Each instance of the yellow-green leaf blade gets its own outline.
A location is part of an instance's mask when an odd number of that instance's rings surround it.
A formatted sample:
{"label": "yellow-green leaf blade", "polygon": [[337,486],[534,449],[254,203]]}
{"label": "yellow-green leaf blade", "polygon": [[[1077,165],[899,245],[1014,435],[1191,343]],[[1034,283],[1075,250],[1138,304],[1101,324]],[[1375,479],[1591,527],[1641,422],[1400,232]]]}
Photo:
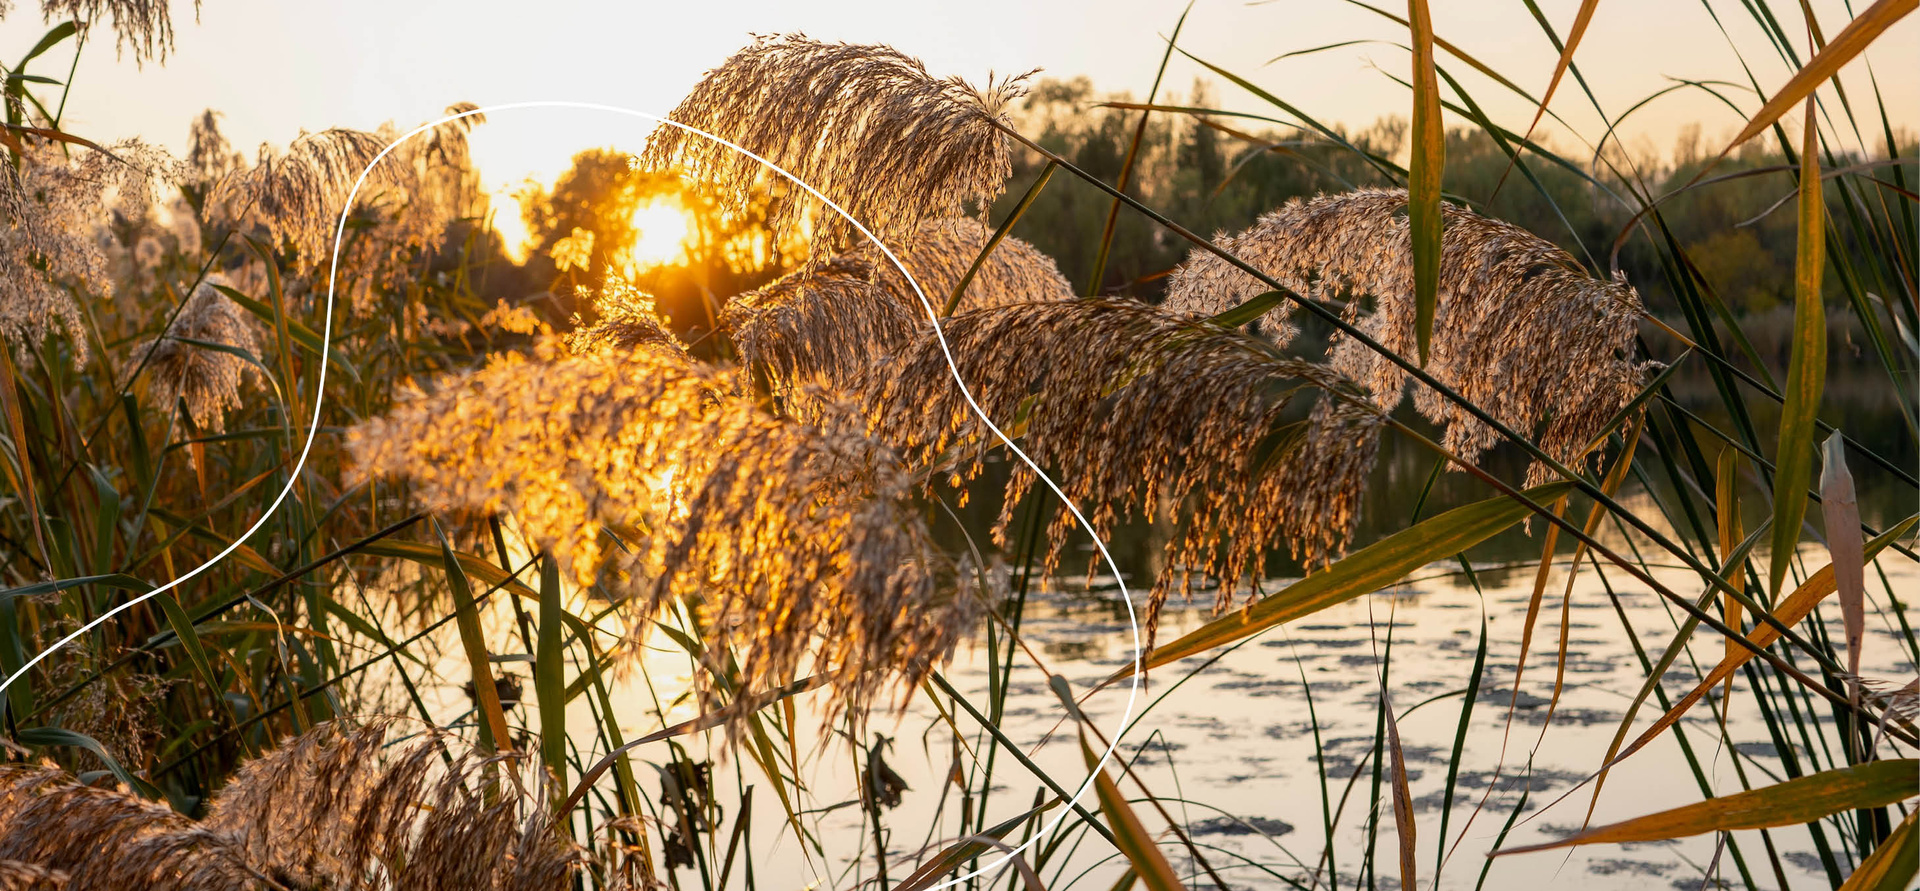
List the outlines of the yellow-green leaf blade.
{"label": "yellow-green leaf blade", "polygon": [[1424,0],[1409,0],[1409,22],[1413,55],[1414,105],[1412,115],[1412,152],[1408,171],[1409,221],[1416,304],[1416,337],[1421,365],[1429,358],[1436,307],[1442,245],[1441,183],[1444,164],[1445,136],[1434,57],[1434,37],[1428,5]]}
{"label": "yellow-green leaf blade", "polygon": [[1920,813],[1909,813],[1901,823],[1854,872],[1841,887],[1839,891],[1903,891],[1911,887],[1911,882],[1920,866],[1920,835],[1916,834],[1916,817],[1920,817]]}
{"label": "yellow-green leaf blade", "polygon": [[1794,555],[1807,500],[1807,488],[1813,468],[1815,422],[1824,386],[1826,366],[1826,338],[1824,309],[1821,299],[1821,280],[1824,270],[1824,211],[1818,161],[1819,142],[1814,103],[1809,99],[1800,161],[1799,230],[1795,269],[1796,291],[1791,356],[1784,386],[1784,401],[1779,427],[1774,493],[1775,508],[1768,592],[1777,597]]}
{"label": "yellow-green leaf blade", "polygon": [[[1504,495],[1442,513],[1355,552],[1331,566],[1255,603],[1215,620],[1174,641],[1155,648],[1142,661],[1144,669],[1157,667],[1215,648],[1387,586],[1428,563],[1460,553],[1520,521],[1532,512],[1528,505]],[[1548,503],[1572,490],[1571,482],[1557,482],[1529,489],[1524,492],[1535,503]],[[1114,679],[1126,678],[1134,669],[1130,666],[1115,674]]]}
{"label": "yellow-green leaf blade", "polygon": [[1920,788],[1920,759],[1898,759],[1820,772],[1771,786],[1717,798],[1589,830],[1555,842],[1494,852],[1500,855],[1586,844],[1652,841],[1686,837],[1710,832],[1767,828],[1809,823],[1830,815],[1856,809],[1883,807],[1915,796]]}

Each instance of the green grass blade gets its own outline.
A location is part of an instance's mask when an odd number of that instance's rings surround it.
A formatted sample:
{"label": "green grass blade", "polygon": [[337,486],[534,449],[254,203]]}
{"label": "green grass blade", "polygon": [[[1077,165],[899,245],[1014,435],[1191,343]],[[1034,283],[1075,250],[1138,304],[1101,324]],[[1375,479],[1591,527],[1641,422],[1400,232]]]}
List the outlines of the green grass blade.
{"label": "green grass blade", "polygon": [[477,607],[467,575],[451,546],[441,534],[442,564],[454,599],[456,622],[464,653],[469,663],[475,698],[483,719],[479,726],[480,735],[479,749],[488,755],[497,750],[511,748],[511,736],[498,695]]}
{"label": "green grass blade", "polygon": [[87,750],[101,760],[112,774],[129,788],[148,798],[161,798],[160,793],[154,786],[132,773],[117,759],[112,756],[100,742],[90,736],[64,728],[44,726],[20,730],[13,738],[21,744],[32,746],[72,746]]}
{"label": "green grass blade", "polygon": [[[172,592],[152,599],[160,605],[169,625],[181,642],[195,672],[206,686],[211,698],[223,705],[233,725],[238,726],[241,720],[227,700],[207,650],[192,621]],[[243,734],[239,737],[251,756],[257,756],[250,737]]]}
{"label": "green grass blade", "polygon": [[563,610],[557,560],[548,554],[541,561],[539,603],[534,674],[536,701],[540,711],[541,751],[544,763],[556,781],[556,788],[563,787],[566,776],[566,712],[562,623]]}

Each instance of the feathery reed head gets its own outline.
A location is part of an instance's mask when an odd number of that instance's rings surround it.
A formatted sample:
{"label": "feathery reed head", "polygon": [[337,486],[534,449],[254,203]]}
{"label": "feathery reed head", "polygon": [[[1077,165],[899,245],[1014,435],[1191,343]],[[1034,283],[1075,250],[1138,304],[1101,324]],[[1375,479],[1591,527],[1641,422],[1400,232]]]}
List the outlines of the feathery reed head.
{"label": "feathery reed head", "polygon": [[578,293],[581,302],[591,304],[597,319],[590,326],[577,314],[571,319],[576,328],[565,337],[568,348],[576,354],[603,352],[626,354],[643,347],[671,356],[686,357],[686,347],[664,324],[658,313],[655,298],[622,279],[608,275],[597,297],[583,286]]}
{"label": "feathery reed head", "polygon": [[[174,46],[174,34],[168,0],[42,0],[43,18],[49,22],[59,19],[91,23],[101,20],[104,15],[110,15],[116,36],[116,53],[121,54],[130,48],[137,64],[149,59],[163,62]],[[199,0],[195,0],[194,7],[197,16],[200,5]],[[0,15],[4,15],[6,4],[0,4]]]}
{"label": "feathery reed head", "polygon": [[[955,315],[943,326],[959,373],[986,414],[1022,438],[1022,446],[1038,463],[1057,470],[1066,496],[1083,506],[1097,534],[1105,535],[1115,521],[1135,514],[1151,519],[1158,505],[1169,504],[1179,528],[1167,551],[1171,568],[1156,587],[1150,623],[1176,579],[1185,591],[1197,572],[1221,579],[1220,605],[1230,598],[1233,584],[1262,572],[1262,554],[1281,539],[1308,563],[1322,562],[1345,546],[1357,519],[1357,506],[1377,445],[1381,419],[1360,391],[1328,367],[1276,355],[1255,339],[1131,301],[1077,300],[1009,305]],[[918,465],[940,466],[966,451],[994,446],[950,376],[945,354],[930,337],[903,351],[897,363],[875,369],[869,420]],[[1016,505],[1032,484],[1032,472],[1015,469],[996,534],[1003,536]],[[1049,570],[1056,565],[1074,520],[1063,510],[1053,522]],[[964,478],[980,471],[978,458],[956,474]]]}
{"label": "feathery reed head", "polygon": [[[347,242],[339,263],[342,287],[359,317],[371,313],[374,288],[394,289],[416,272],[404,262],[437,246],[447,224],[473,211],[480,195],[468,148],[468,132],[481,118],[470,116],[434,127],[398,145],[382,159],[381,154],[403,134],[390,123],[372,132],[337,127],[298,137],[281,153],[264,146],[252,167],[229,170],[210,190],[206,205],[209,218],[218,224],[263,230],[276,245],[291,244],[306,271],[326,276],[340,218],[364,173],[365,177],[351,211],[376,224]],[[468,103],[448,107],[449,114],[472,109]]]}
{"label": "feathery reed head", "polygon": [[[975,219],[962,217],[923,220],[912,233],[889,245],[938,313],[992,236],[992,232]],[[1006,236],[982,262],[959,306],[960,310],[1074,298],[1072,287],[1059,271],[1054,259],[1017,237]],[[927,311],[905,277],[876,247],[867,242],[850,254],[871,263],[881,287],[903,302],[912,314],[923,319]]]}
{"label": "feathery reed head", "polygon": [[567,887],[586,855],[557,829],[545,792],[520,776],[521,757],[478,758],[436,733],[405,743],[390,743],[384,724],[351,731],[327,723],[246,764],[215,798],[206,819],[198,822],[122,792],[84,786],[55,769],[0,766],[0,884],[16,876],[65,875],[69,891],[137,888],[158,891],[262,891],[293,888],[322,888],[351,891],[405,888],[416,891],[552,891]]}
{"label": "feathery reed head", "polygon": [[730,299],[722,320],[747,367],[764,376],[772,391],[784,397],[798,396],[805,385],[818,382],[845,391],[863,379],[869,366],[883,359],[924,327],[924,314],[908,289],[903,296],[876,283],[877,264],[864,259],[837,258],[809,264],[759,289]]}
{"label": "feathery reed head", "polygon": [[[966,572],[956,573],[933,545],[920,512],[909,501],[915,484],[893,452],[866,434],[864,418],[852,405],[816,389],[804,394],[806,420],[779,419],[739,399],[719,406],[699,428],[700,446],[673,475],[670,486],[673,509],[667,530],[626,563],[627,589],[637,593],[647,617],[682,603],[698,606],[710,637],[705,651],[711,675],[724,675],[729,654],[736,656],[743,689],[758,694],[813,672],[832,684],[828,723],[844,709],[858,725],[887,688],[909,689],[946,660],[982,612]],[[703,677],[696,685],[711,708],[715,688]]]}
{"label": "feathery reed head", "polygon": [[[835,703],[862,714],[887,680],[915,681],[950,652],[969,627],[974,607],[935,583],[944,567],[919,514],[907,501],[911,484],[893,453],[867,435],[860,417],[822,392],[806,393],[807,420],[775,418],[735,392],[731,375],[643,349],[627,354],[562,355],[547,341],[532,358],[503,358],[350,431],[349,444],[362,473],[410,477],[420,498],[437,506],[515,513],[534,543],[556,555],[582,585],[599,577],[633,596],[640,628],[663,610],[684,602],[705,613],[714,672],[728,655],[738,656],[744,696],[792,681],[804,663],[834,681]],[[602,558],[602,528],[649,531],[641,547],[612,567]],[[716,687],[702,676],[701,691],[710,697]]]}
{"label": "feathery reed head", "polygon": [[[760,37],[708,74],[670,115],[671,119],[736,143],[811,185],[877,234],[908,233],[920,219],[956,214],[967,202],[987,203],[1000,193],[1011,168],[1007,140],[994,128],[1008,102],[1025,92],[1021,76],[977,90],[957,78],[935,79],[919,61],[886,46],[825,43],[797,34]],[[638,163],[649,170],[675,170],[714,189],[722,200],[744,208],[758,190],[788,186],[771,182],[760,162],[702,136],[664,125],[656,129]],[[832,250],[851,245],[855,230],[798,188],[790,188],[769,222],[777,233],[796,231],[810,222],[816,243]]]}
{"label": "feathery reed head", "polygon": [[260,383],[259,369],[239,356],[200,345],[208,342],[254,354],[258,350],[252,326],[239,307],[217,287],[231,284],[220,274],[210,274],[193,291],[164,334],[136,348],[129,371],[143,366],[156,403],[169,411],[182,399],[196,428],[213,433],[225,432],[225,412],[239,406],[242,385]]}
{"label": "feathery reed head", "polygon": [[0,338],[30,357],[43,339],[58,329],[69,335],[75,361],[84,364],[88,351],[81,314],[68,289],[74,287],[106,296],[113,294],[104,248],[107,226],[117,208],[144,210],[154,202],[159,185],[180,178],[180,166],[163,151],[132,140],[111,144],[106,151],[77,152],[71,160],[54,147],[30,144],[18,157],[20,164],[0,164],[0,271]]}
{"label": "feathery reed head", "polygon": [[[330,252],[337,217],[354,185],[387,145],[376,133],[345,128],[332,128],[317,133],[303,134],[279,153],[264,145],[252,166],[230,171],[214,187],[205,204],[213,220],[231,225],[258,224],[277,242],[290,242],[306,261],[313,264]],[[397,165],[382,165],[368,173],[370,183],[402,186]]]}
{"label": "feathery reed head", "polygon": [[[1606,421],[1631,399],[1645,371],[1631,359],[1638,320],[1645,314],[1637,292],[1622,279],[1593,279],[1565,251],[1519,227],[1445,204],[1438,303],[1427,371],[1502,422],[1525,433],[1544,425],[1541,447],[1565,464],[1578,459]],[[1388,348],[1407,356],[1415,349],[1413,284],[1405,190],[1366,189],[1288,202],[1239,234],[1218,239],[1220,246],[1302,295],[1315,299],[1347,298],[1344,317]],[[1268,290],[1265,285],[1210,253],[1196,252],[1170,280],[1167,306],[1213,314]],[[1407,376],[1402,369],[1350,338],[1334,335],[1327,358],[1341,373],[1366,384],[1384,411],[1402,400]],[[1426,417],[1445,426],[1445,446],[1470,461],[1496,442],[1496,432],[1436,392],[1418,387],[1414,403]],[[1292,304],[1283,303],[1266,315],[1280,343],[1292,335],[1285,322]],[[1530,483],[1545,481],[1547,469],[1536,465],[1529,474]]]}
{"label": "feathery reed head", "polygon": [[640,349],[629,355],[566,356],[555,339],[540,340],[532,357],[511,353],[494,354],[484,369],[437,380],[434,392],[400,400],[386,415],[350,429],[347,442],[359,475],[406,477],[415,496],[431,507],[483,514],[510,511],[519,519],[531,539],[557,556],[582,584],[592,581],[601,563],[601,523],[628,524],[658,513],[662,503],[658,480],[645,475],[669,465],[688,444],[679,441],[679,424],[702,415],[716,388],[727,386],[724,375]]}

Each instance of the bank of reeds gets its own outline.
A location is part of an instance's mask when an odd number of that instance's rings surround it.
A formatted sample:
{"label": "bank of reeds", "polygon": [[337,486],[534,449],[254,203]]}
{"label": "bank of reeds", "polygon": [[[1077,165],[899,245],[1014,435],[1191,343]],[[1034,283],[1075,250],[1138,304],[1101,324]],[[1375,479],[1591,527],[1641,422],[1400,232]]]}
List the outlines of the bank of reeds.
{"label": "bank of reeds", "polygon": [[[1110,887],[1123,872],[1149,888],[1238,887],[1222,870],[1252,870],[1284,887],[1450,887],[1530,811],[1448,818],[1474,791],[1459,779],[1464,751],[1503,744],[1475,730],[1485,637],[1472,670],[1425,703],[1393,697],[1386,649],[1372,746],[1339,774],[1319,745],[1323,850],[1264,861],[1197,842],[1141,756],[1147,742],[1079,720],[1085,696],[1019,632],[1035,587],[1067,579],[1074,538],[1156,523],[1166,544],[1144,606],[1151,649],[1107,683],[1147,669],[1165,695],[1252,635],[1379,590],[1527,521],[1542,546],[1526,641],[1550,581],[1577,571],[1650,591],[1672,610],[1672,630],[1622,627],[1643,669],[1613,751],[1674,739],[1703,803],[1573,836],[1572,845],[1724,833],[1703,881],[1756,889],[1786,883],[1779,826],[1804,827],[1826,887],[1904,887],[1912,875],[1915,724],[1910,686],[1863,682],[1843,667],[1890,638],[1920,661],[1902,595],[1872,561],[1910,560],[1914,516],[1862,524],[1853,484],[1915,487],[1913,472],[1818,420],[1823,306],[1841,304],[1894,388],[1911,385],[1915,253],[1868,247],[1914,244],[1914,201],[1902,167],[1832,169],[1834,122],[1809,115],[1794,157],[1805,262],[1831,264],[1843,293],[1822,295],[1820,268],[1806,270],[1784,355],[1755,347],[1662,223],[1663,200],[1613,153],[1583,168],[1488,122],[1470,101],[1454,112],[1511,150],[1516,190],[1544,163],[1577,170],[1592,198],[1624,204],[1680,299],[1679,324],[1649,327],[1635,286],[1516,226],[1409,185],[1410,170],[1368,154],[1384,185],[1285,203],[1242,233],[1210,241],[1011,127],[1020,78],[976,90],[891,49],[793,37],[761,38],[709,73],[674,114],[783,166],[886,241],[922,292],[832,207],[724,145],[663,126],[638,160],[710,187],[722,213],[774,195],[770,228],[807,241],[806,261],[762,289],[721,298],[720,331],[683,343],[634,282],[604,281],[569,334],[475,286],[503,258],[480,227],[464,118],[415,135],[366,172],[400,130],[321,132],[247,160],[203,116],[184,164],[133,146],[92,146],[10,101],[0,176],[1,336],[1,655],[8,762],[0,767],[0,888],[601,888],[815,886]],[[1193,245],[1163,304],[1073,297],[1055,262],[1009,232],[1036,192],[978,223],[1006,187],[1016,152],[1045,167],[1031,188],[1080,189]],[[1378,450],[1389,437],[1481,487],[1473,504],[1408,504],[1376,542],[1355,531]],[[1094,794],[1069,802],[1081,775],[1051,775],[1005,732],[1018,667],[1047,673],[1051,708],[1079,729]],[[1402,747],[1408,715],[1461,698],[1430,871]],[[865,736],[868,715],[930,708],[942,788],[912,790],[889,762],[912,749]],[[79,4],[101,10],[146,58],[170,44],[163,5]],[[1709,375],[1727,422],[1712,425],[1672,398],[1661,363]],[[1164,600],[1210,588],[1219,617],[1178,637],[1154,632]],[[964,696],[946,677],[947,659],[969,639],[984,653],[988,695]],[[1727,709],[1758,713],[1771,741],[1766,763],[1727,730]],[[773,824],[812,876],[756,871]],[[1419,95],[1435,87],[1424,12],[1410,26]],[[939,796],[935,826],[891,825],[905,795]],[[815,787],[807,772],[826,758],[851,760],[857,789]],[[1831,639],[1821,617],[1880,623],[1890,635]],[[822,814],[857,807],[858,838],[824,838]],[[1331,332],[1324,354],[1288,352],[1296,324]],[[1761,515],[1789,546],[1763,557],[1749,519]],[[1282,558],[1300,561],[1307,577],[1276,589],[1269,575]],[[1858,37],[1900,11],[1885,2],[1861,13]],[[1411,169],[1440,170],[1431,141],[1415,144]],[[1702,750],[1732,750],[1733,775],[1716,775]],[[1809,90],[1829,73],[1825,53],[1802,66]],[[1676,592],[1654,576],[1672,566],[1698,585]],[[1752,422],[1761,402],[1783,403],[1775,429]],[[1623,505],[1627,480],[1649,492],[1642,514]],[[1665,714],[1625,746],[1642,706]],[[998,519],[964,529],[969,497]],[[340,306],[327,301],[338,236]],[[998,790],[1036,787],[1031,811]],[[1720,721],[1680,721],[1703,701]]]}

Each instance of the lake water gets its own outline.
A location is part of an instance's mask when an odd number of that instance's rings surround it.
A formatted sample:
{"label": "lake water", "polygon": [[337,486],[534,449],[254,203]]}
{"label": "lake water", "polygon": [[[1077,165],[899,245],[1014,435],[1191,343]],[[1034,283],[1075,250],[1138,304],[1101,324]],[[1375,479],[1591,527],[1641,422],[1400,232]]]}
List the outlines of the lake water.
{"label": "lake water", "polygon": [[[1680,623],[1680,611],[1618,570],[1582,566],[1570,591],[1564,691],[1549,723],[1569,547],[1563,538],[1517,698],[1512,687],[1540,540],[1515,530],[1473,551],[1473,580],[1455,563],[1432,565],[1396,585],[1269,632],[1232,650],[1189,679],[1200,658],[1157,670],[1139,692],[1118,748],[1232,889],[1398,887],[1397,838],[1384,787],[1370,856],[1374,755],[1382,682],[1395,708],[1415,810],[1418,882],[1429,888],[1445,846],[1440,888],[1474,889],[1497,836],[1519,808],[1505,847],[1564,838],[1582,824],[1592,786],[1573,791],[1595,770],[1645,674],[1633,638],[1656,659]],[[717,753],[719,737],[683,740],[694,758],[717,757],[715,796],[729,810],[709,857],[721,860],[743,788],[756,787],[749,837],[756,888],[876,888],[871,829],[861,817],[855,753],[842,741],[801,734],[799,779],[809,788],[801,820],[826,849],[824,858],[797,845],[767,781],[750,762]],[[1023,654],[1015,660],[1003,731],[1033,762],[1070,789],[1087,777],[1073,724],[1046,681],[1049,673],[1064,676],[1081,695],[1133,658],[1134,636],[1112,577],[1062,579],[1029,599],[1020,630],[1044,668]],[[885,813],[888,874],[895,883],[917,862],[963,834],[961,789],[946,782],[958,750],[964,763],[988,741],[963,714],[958,740],[932,698],[922,692],[899,715],[875,716],[871,728],[893,738],[886,760],[908,784],[899,807]],[[1709,868],[1733,887],[1743,887],[1730,855],[1704,836],[1670,842],[1597,846],[1496,858],[1484,882],[1487,888],[1621,889],[1706,887]],[[1724,739],[1704,703],[1681,724],[1702,774],[1717,795],[1782,780],[1782,764],[1741,675]],[[1672,732],[1614,770],[1594,812],[1594,825],[1699,801],[1704,795]],[[629,740],[694,714],[686,703],[660,716],[651,705],[685,683],[685,659],[661,653],[646,660],[651,690],[632,677],[615,692],[615,710]],[[1432,469],[1432,457],[1388,445],[1369,497],[1370,537],[1402,523]],[[1126,868],[1110,844],[1082,833],[1040,870],[1046,888],[1111,888]],[[1879,582],[1870,571],[1865,675],[1904,683],[1916,670]],[[1024,814],[1043,783],[1003,751],[996,759],[985,825]],[[1790,888],[1828,887],[1805,827],[1772,830]],[[1864,514],[1878,526],[1912,512],[1915,493],[1860,469]],[[1487,654],[1450,808],[1444,799],[1449,761],[1484,622]],[[1669,672],[1663,689],[1677,697],[1722,655],[1723,642],[1705,629]],[[963,648],[945,676],[972,703],[989,702],[985,647]],[[1131,528],[1113,542],[1133,587],[1151,579],[1151,531]],[[1117,728],[1132,693],[1125,684],[1091,694],[1082,707],[1105,734]],[[1655,578],[1688,599],[1703,591],[1694,576],[1635,539]],[[1760,888],[1780,888],[1755,831],[1733,836]],[[1434,510],[1488,496],[1478,482],[1446,473],[1435,488]],[[1893,592],[1920,592],[1920,566],[1890,552],[1878,562]],[[1199,626],[1209,613],[1175,601],[1163,619],[1162,641]],[[1192,889],[1213,887],[1211,880],[1169,835],[1161,846]],[[1658,517],[1652,494],[1635,480],[1621,499],[1642,517]],[[429,697],[451,716],[469,705],[450,681]],[[635,752],[636,762],[665,763],[670,753],[659,746]],[[1602,527],[1601,541],[1632,555],[1618,528]],[[1831,740],[1833,713],[1802,699]],[[593,738],[590,715],[569,714],[580,741]],[[1515,479],[1521,462],[1495,453],[1496,471]],[[1895,431],[1877,446],[1900,458],[1905,439]],[[1661,713],[1652,699],[1635,720],[1636,733]],[[1811,546],[1801,556],[1812,568],[1825,564],[1826,554]],[[1838,638],[1838,613],[1829,605],[1819,615]],[[657,792],[657,773],[638,765],[643,787]],[[1336,811],[1329,845],[1322,788]],[[1833,754],[1816,738],[1812,757],[1827,766]],[[1371,859],[1380,874],[1365,879],[1357,868]],[[1265,590],[1289,583],[1284,565]],[[681,880],[697,888],[698,874],[683,866]],[[746,887],[745,871],[736,868],[731,887]],[[1164,824],[1139,803],[1150,828]]]}

